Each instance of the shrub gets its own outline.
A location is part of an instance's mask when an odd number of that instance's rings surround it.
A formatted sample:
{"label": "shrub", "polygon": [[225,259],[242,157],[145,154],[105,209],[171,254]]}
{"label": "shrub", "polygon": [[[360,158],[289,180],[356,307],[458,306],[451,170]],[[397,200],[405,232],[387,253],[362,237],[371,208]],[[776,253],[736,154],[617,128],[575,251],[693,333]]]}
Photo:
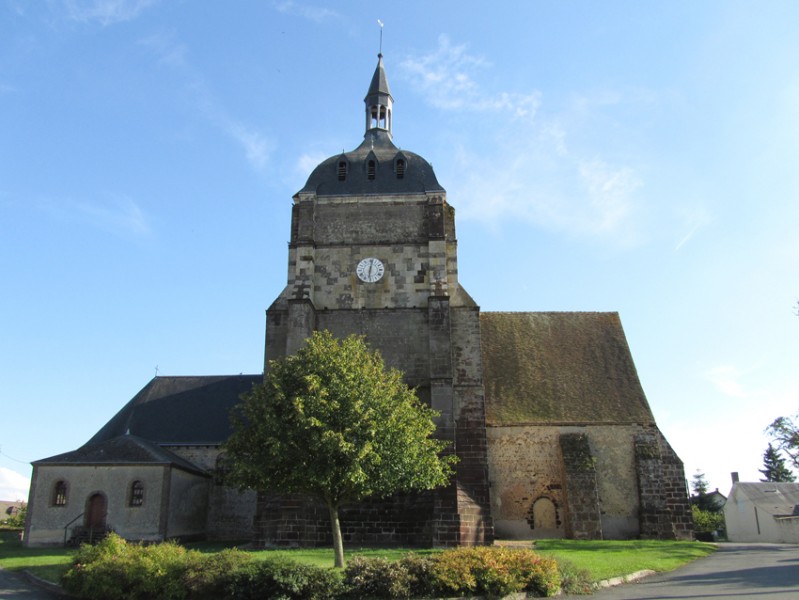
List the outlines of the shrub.
{"label": "shrub", "polygon": [[723,530],[725,526],[724,514],[720,512],[700,509],[697,505],[691,506],[694,525],[694,531],[698,533],[710,533]]}
{"label": "shrub", "polygon": [[165,600],[183,600],[186,596],[186,590],[181,580],[187,550],[172,542],[146,546],[128,543],[122,538],[112,533],[95,546],[82,545],[74,557],[72,565],[62,577],[61,582],[66,591],[83,598],[101,600],[144,600],[154,598]]}
{"label": "shrub", "polygon": [[196,552],[188,553],[182,578],[188,597],[192,600],[217,600],[223,597],[225,588],[233,572],[254,561],[250,554],[233,548],[210,554],[203,554]]}
{"label": "shrub", "polygon": [[384,558],[374,558],[356,557],[350,560],[344,572],[344,582],[348,597],[356,599],[402,599],[424,597],[432,592],[431,577],[432,560],[412,553],[396,561],[390,561]]}
{"label": "shrub", "polygon": [[558,563],[561,581],[561,589],[565,594],[574,595],[583,595],[592,594],[596,587],[590,572],[586,569],[578,569],[572,562],[565,560],[560,560]]}
{"label": "shrub", "polygon": [[237,600],[325,600],[335,598],[343,592],[342,577],[337,571],[297,563],[287,559],[273,559],[260,562],[255,562],[244,564],[231,574],[225,587],[225,597]]}
{"label": "shrub", "polygon": [[25,520],[27,511],[27,505],[23,502],[19,508],[15,511],[10,510],[8,518],[0,522],[3,525],[10,528],[23,528],[25,524]]}
{"label": "shrub", "polygon": [[496,547],[476,547],[474,548],[457,548],[442,553],[434,558],[432,571],[437,594],[453,596],[482,595],[494,598],[517,592],[526,591],[535,596],[552,596],[560,590],[560,574],[556,562],[552,559],[542,557],[531,550]]}

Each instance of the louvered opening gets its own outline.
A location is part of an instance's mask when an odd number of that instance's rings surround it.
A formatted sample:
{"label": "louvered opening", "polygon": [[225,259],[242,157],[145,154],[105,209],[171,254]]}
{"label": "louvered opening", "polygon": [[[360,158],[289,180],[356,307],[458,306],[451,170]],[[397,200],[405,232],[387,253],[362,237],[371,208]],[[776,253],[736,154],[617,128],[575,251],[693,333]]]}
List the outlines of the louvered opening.
{"label": "louvered opening", "polygon": [[373,180],[375,179],[376,169],[376,164],[374,160],[369,160],[367,164],[367,176],[369,180]]}

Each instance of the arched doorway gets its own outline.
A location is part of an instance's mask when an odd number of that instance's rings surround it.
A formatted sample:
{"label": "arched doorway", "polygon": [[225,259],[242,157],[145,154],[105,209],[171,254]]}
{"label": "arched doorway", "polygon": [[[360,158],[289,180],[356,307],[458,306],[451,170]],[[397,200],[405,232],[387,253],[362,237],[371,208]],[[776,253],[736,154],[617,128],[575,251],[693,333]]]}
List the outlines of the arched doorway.
{"label": "arched doorway", "polygon": [[554,529],[558,527],[556,507],[549,498],[543,497],[536,500],[532,507],[533,519],[533,529]]}
{"label": "arched doorway", "polygon": [[87,502],[87,507],[85,513],[85,527],[91,539],[97,535],[105,533],[106,529],[107,505],[107,500],[104,494],[98,492],[90,496]]}
{"label": "arched doorway", "polygon": [[539,497],[530,507],[527,520],[532,532],[533,538],[560,538],[564,536],[564,532],[559,513],[558,507],[553,500],[547,497]]}

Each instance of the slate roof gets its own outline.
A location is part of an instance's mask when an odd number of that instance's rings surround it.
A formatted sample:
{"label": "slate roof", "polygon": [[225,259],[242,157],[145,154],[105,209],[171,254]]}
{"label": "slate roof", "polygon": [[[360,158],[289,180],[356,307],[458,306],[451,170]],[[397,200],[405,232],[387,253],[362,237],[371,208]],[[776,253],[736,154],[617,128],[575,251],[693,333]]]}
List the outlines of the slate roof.
{"label": "slate roof", "polygon": [[378,55],[378,62],[365,98],[367,101],[372,96],[385,95],[390,97],[391,94],[384,66],[382,60],[382,53]]}
{"label": "slate roof", "polygon": [[207,474],[195,465],[170,451],[139,437],[131,435],[123,435],[97,443],[89,443],[76,450],[33,462],[34,466],[51,465],[120,465],[127,464],[171,465],[186,471],[202,474]]}
{"label": "slate roof", "polygon": [[[431,192],[443,193],[444,189],[438,182],[431,164],[419,155],[406,150],[401,150],[394,145],[391,134],[384,129],[372,128],[366,131],[363,142],[353,151],[339,154],[326,159],[314,169],[303,188],[298,193],[315,193],[317,197],[347,195],[420,194]],[[383,96],[392,97],[380,53],[377,66],[364,101],[369,105]],[[369,160],[374,160],[376,167],[374,174],[370,179],[367,165]],[[346,163],[346,176],[340,180],[339,164]],[[398,171],[397,160],[403,160],[403,167]]]}
{"label": "slate roof", "polygon": [[482,353],[486,399],[486,419],[489,426],[532,424],[564,425],[605,424],[631,424],[654,425],[655,421],[639,380],[618,313],[545,312],[491,313],[481,313]]}
{"label": "slate roof", "polygon": [[759,509],[775,517],[782,517],[799,516],[799,483],[777,482],[736,482],[730,494],[730,501],[737,502],[741,494],[750,501],[757,505]]}
{"label": "slate roof", "polygon": [[[317,196],[405,194],[421,194],[431,192],[444,192],[443,188],[438,182],[432,167],[428,161],[413,152],[398,149],[390,139],[388,133],[382,130],[372,129],[366,132],[363,142],[355,150],[330,157],[316,167],[299,193],[315,192]],[[341,161],[347,162],[347,174],[345,180],[339,180],[338,167]],[[396,159],[404,159],[405,169],[402,178],[398,177],[396,171]],[[367,169],[368,159],[376,160],[374,179],[369,179]]]}
{"label": "slate roof", "polygon": [[231,432],[229,417],[230,409],[239,402],[240,396],[262,381],[262,375],[236,375],[232,376],[211,376],[155,377],[102,428],[86,444],[96,444],[126,435],[136,436],[160,445],[217,445],[228,438]]}

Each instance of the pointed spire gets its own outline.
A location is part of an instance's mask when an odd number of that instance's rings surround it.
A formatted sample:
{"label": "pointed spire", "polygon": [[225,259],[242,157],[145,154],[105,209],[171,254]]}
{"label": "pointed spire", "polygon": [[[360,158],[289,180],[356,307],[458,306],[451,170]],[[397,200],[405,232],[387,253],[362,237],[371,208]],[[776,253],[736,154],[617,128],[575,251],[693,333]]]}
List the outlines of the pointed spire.
{"label": "pointed spire", "polygon": [[388,133],[390,139],[392,135],[392,112],[393,102],[382,59],[382,53],[378,53],[378,63],[371,81],[370,86],[364,101],[366,105],[366,132],[373,130],[382,130]]}

